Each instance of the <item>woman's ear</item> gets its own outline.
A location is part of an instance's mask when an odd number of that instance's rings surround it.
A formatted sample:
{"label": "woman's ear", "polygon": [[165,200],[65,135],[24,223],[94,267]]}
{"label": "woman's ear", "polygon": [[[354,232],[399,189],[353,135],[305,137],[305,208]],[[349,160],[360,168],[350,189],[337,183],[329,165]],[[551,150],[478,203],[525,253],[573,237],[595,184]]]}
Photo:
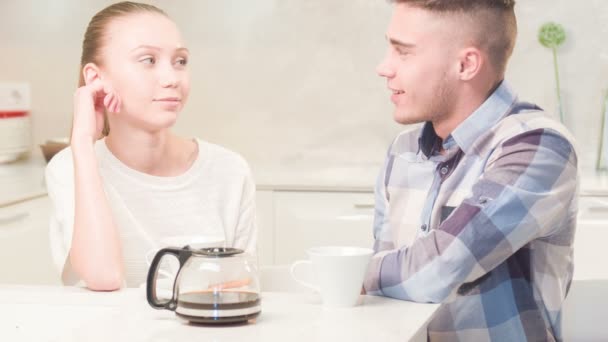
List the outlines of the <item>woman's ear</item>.
{"label": "woman's ear", "polygon": [[88,85],[94,82],[95,80],[100,79],[100,74],[98,66],[93,63],[87,63],[82,69],[85,85]]}

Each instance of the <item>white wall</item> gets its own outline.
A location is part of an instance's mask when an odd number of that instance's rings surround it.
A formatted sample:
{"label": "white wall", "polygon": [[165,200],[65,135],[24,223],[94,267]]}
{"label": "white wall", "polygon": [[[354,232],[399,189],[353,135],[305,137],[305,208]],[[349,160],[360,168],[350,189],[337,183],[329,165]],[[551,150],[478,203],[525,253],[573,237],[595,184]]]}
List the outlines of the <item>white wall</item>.
{"label": "white wall", "polygon": [[[392,111],[384,81],[375,75],[374,68],[385,52],[384,31],[390,15],[390,5],[384,0],[161,0],[152,2],[168,12],[180,26],[193,54],[191,61],[193,88],[189,102],[176,128],[180,133],[200,137],[235,149],[245,156],[258,174],[269,168],[280,170],[321,165],[347,170],[351,167],[376,168],[381,162],[389,142],[401,128],[392,122]],[[608,2],[601,0],[570,1],[566,0],[520,0],[517,6],[520,35],[507,77],[523,99],[535,102],[551,112],[556,107],[551,53],[537,42],[536,33],[542,23],[553,19],[567,27],[568,43],[559,51],[560,67],[569,125],[580,141],[584,167],[592,168],[596,145],[602,93],[608,86],[604,79],[608,69],[608,27],[604,23],[608,17]],[[32,83],[33,135],[36,143],[68,133],[71,119],[71,98],[76,85],[81,41],[87,22],[94,13],[112,1],[56,0],[52,1],[2,0],[0,4],[0,81],[28,81]]]}
{"label": "white wall", "polygon": [[557,104],[551,51],[539,45],[537,38],[538,28],[547,21],[554,21],[562,24],[566,28],[567,40],[559,50],[559,58],[560,77],[565,108],[567,125],[577,138],[581,155],[581,163],[585,170],[593,169],[597,152],[600,127],[600,114],[602,107],[603,96],[608,88],[608,1],[598,0],[571,1],[565,0],[519,0],[516,6],[519,24],[519,37],[507,77],[518,91],[522,99],[535,102],[548,111],[555,112]]}

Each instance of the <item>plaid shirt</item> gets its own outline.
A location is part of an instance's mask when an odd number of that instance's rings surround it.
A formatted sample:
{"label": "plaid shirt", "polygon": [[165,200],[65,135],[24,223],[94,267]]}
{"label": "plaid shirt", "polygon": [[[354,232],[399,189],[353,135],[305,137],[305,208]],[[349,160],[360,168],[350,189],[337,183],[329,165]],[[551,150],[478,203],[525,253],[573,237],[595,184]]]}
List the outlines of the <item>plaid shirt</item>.
{"label": "plaid shirt", "polygon": [[398,136],[392,144],[376,186],[376,208],[374,224],[375,254],[370,264],[364,286],[368,294],[385,296],[419,302],[444,303],[428,326],[429,340],[434,341],[561,341],[561,305],[568,291],[573,272],[572,252],[577,210],[577,161],[571,136],[562,125],[550,119],[536,106],[519,102],[504,81],[487,100],[443,142],[435,133],[430,123]]}

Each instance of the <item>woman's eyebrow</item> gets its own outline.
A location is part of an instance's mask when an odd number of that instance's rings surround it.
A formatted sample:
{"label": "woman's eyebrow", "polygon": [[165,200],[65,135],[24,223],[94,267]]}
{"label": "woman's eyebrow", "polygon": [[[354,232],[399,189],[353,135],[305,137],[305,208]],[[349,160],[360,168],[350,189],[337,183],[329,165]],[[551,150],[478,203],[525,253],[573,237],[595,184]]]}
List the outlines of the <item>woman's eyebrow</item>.
{"label": "woman's eyebrow", "polygon": [[140,45],[130,50],[133,51],[140,49],[160,50],[161,50],[160,48],[155,46],[149,45]]}
{"label": "woman's eyebrow", "polygon": [[[135,51],[141,49],[146,49],[159,51],[162,50],[160,47],[149,45],[141,45],[132,49],[131,51]],[[180,47],[175,49],[176,52],[184,52],[189,53],[189,51],[188,49],[184,47]]]}

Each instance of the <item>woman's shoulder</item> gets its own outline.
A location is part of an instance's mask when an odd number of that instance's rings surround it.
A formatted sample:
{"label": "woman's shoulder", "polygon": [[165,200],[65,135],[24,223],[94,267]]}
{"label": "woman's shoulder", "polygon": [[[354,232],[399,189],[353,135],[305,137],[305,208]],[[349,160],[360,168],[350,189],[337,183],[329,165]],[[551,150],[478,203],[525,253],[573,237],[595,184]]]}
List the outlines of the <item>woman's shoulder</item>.
{"label": "woman's shoulder", "polygon": [[[63,180],[72,180],[74,176],[74,163],[72,151],[71,146],[68,146],[55,154],[47,164],[45,171],[47,181],[52,180],[61,182]],[[95,153],[97,157],[99,157],[100,151],[99,147],[102,142],[98,140],[95,144]]]}
{"label": "woman's shoulder", "polygon": [[66,147],[54,155],[48,163],[45,170],[47,181],[52,180],[56,180],[67,179],[71,175],[73,175],[73,159],[70,145]]}
{"label": "woman's shoulder", "polygon": [[243,156],[238,153],[227,148],[216,144],[205,141],[199,138],[196,138],[200,151],[200,157],[205,160],[216,166],[220,165],[228,167],[241,169],[249,172],[249,165]]}

